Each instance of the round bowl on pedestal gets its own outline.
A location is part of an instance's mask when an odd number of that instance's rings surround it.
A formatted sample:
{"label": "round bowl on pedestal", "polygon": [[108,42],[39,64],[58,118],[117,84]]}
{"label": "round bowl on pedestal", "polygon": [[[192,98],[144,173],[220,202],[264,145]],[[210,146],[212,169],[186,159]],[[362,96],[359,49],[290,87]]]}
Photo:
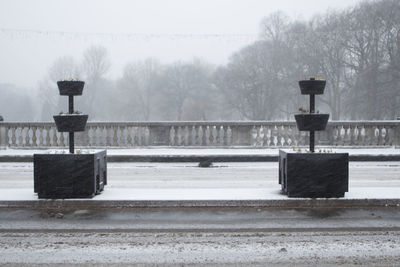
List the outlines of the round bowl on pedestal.
{"label": "round bowl on pedestal", "polygon": [[69,96],[74,95],[72,96],[78,95],[82,95],[82,93],[84,86],[85,82],[83,81],[58,81],[57,84],[59,89],[60,95],[67,95]]}
{"label": "round bowl on pedestal", "polygon": [[325,89],[326,81],[324,80],[316,80],[311,79],[309,80],[303,80],[299,81],[300,91],[301,89],[301,94],[306,95],[314,95],[323,94]]}
{"label": "round bowl on pedestal", "polygon": [[296,122],[297,126],[300,131],[321,131],[325,130],[329,118],[329,114],[299,114],[295,115],[295,117]]}
{"label": "round bowl on pedestal", "polygon": [[88,115],[74,114],[67,114],[65,115],[56,115],[52,117],[54,118],[57,128],[58,132],[74,132],[85,131],[85,127],[88,119]]}

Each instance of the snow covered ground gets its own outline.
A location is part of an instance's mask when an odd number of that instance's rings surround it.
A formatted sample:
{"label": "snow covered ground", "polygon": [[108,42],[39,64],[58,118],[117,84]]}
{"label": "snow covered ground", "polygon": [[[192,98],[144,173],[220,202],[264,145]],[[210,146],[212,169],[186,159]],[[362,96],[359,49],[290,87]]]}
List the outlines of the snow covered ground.
{"label": "snow covered ground", "polygon": [[[212,168],[199,168],[196,163],[108,163],[108,184],[102,194],[95,197],[90,201],[103,200],[272,200],[287,199],[287,196],[281,194],[278,182],[278,162],[266,162],[264,163],[215,163]],[[400,199],[400,162],[349,162],[349,192],[345,194],[345,199]],[[33,193],[33,163],[0,163],[0,201],[17,200],[37,200],[37,195]]]}

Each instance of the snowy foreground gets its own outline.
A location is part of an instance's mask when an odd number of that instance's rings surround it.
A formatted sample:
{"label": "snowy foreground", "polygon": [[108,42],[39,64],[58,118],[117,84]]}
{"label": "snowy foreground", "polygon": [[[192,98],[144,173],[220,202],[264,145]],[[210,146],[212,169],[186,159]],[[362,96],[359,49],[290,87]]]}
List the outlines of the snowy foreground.
{"label": "snowy foreground", "polygon": [[[199,168],[196,163],[108,163],[108,184],[102,194],[97,196],[91,201],[102,200],[254,200],[287,199],[286,195],[281,195],[278,180],[278,163],[269,162],[265,163],[216,163],[210,168]],[[400,199],[400,162],[349,162],[349,192],[345,194],[345,199]],[[37,200],[37,195],[33,193],[33,163],[0,163],[0,201],[11,200]]]}
{"label": "snowy foreground", "polygon": [[[16,209],[2,207],[0,211],[0,265],[19,266],[46,265],[117,266],[135,264],[146,264],[243,265],[279,265],[287,266],[332,265],[395,266],[400,260],[400,207],[311,209],[276,209],[247,207],[189,208],[76,209],[65,210],[61,208],[43,209]],[[219,163],[210,168],[199,168],[196,163],[108,163],[109,183],[102,194],[89,201],[104,200],[206,200],[287,199],[280,191],[278,183],[278,163]],[[400,162],[350,162],[350,190],[346,195],[347,199],[400,198]],[[4,203],[10,200],[36,200],[37,196],[33,192],[33,163],[0,163],[0,201]]]}

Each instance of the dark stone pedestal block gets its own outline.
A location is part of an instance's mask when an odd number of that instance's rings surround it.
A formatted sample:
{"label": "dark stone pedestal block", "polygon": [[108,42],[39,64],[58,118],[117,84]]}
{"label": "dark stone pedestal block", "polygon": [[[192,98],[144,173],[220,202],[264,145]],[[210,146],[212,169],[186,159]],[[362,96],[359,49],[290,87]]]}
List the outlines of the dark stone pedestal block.
{"label": "dark stone pedestal block", "polygon": [[104,190],[104,187],[107,183],[107,169],[106,150],[88,154],[34,154],[34,192],[37,193],[39,198],[50,198],[54,199],[65,198],[90,198]]}
{"label": "dark stone pedestal block", "polygon": [[343,197],[348,190],[348,153],[299,153],[279,150],[279,182],[282,187],[282,191],[290,197],[307,197],[316,198]]}

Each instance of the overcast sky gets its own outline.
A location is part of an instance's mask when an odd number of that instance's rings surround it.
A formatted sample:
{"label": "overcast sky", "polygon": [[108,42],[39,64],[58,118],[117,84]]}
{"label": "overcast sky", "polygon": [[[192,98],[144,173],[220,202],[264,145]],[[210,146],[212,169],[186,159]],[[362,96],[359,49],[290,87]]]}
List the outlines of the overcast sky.
{"label": "overcast sky", "polygon": [[231,53],[252,42],[257,35],[261,19],[271,13],[279,10],[294,18],[307,19],[315,14],[324,12],[328,9],[340,9],[357,4],[359,0],[199,0],[0,0],[0,83],[9,83],[32,88],[37,87],[38,81],[44,77],[49,67],[55,59],[61,56],[73,56],[77,62],[81,60],[83,51],[91,45],[104,45],[108,50],[112,65],[108,78],[117,78],[122,75],[123,68],[126,63],[148,57],[158,58],[164,63],[180,60],[189,60],[196,56],[216,64],[225,64]]}

